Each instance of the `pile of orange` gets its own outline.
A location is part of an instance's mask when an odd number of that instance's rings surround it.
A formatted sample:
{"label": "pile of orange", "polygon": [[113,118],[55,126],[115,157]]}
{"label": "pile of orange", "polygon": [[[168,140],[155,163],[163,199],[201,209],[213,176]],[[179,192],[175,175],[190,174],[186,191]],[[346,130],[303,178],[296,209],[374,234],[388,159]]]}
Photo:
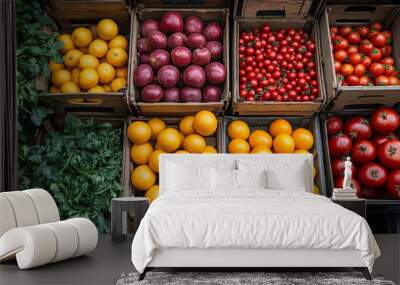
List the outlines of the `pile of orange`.
{"label": "pile of orange", "polygon": [[169,126],[161,119],[157,118],[153,118],[147,121],[134,121],[128,126],[127,133],[129,139],[132,144],[130,153],[131,159],[135,166],[131,173],[131,182],[134,188],[141,191],[146,191],[145,196],[152,202],[158,195],[157,175],[159,172],[159,158],[160,154],[168,153],[185,154],[191,153],[200,154],[208,154],[217,153],[217,150],[212,146],[207,144],[206,137],[212,136],[217,130],[218,122],[216,116],[212,113],[208,111],[201,111],[193,116],[187,116],[181,119],[178,126]]}
{"label": "pile of orange", "polygon": [[[256,129],[252,131],[247,123],[242,120],[235,120],[230,123],[227,130],[230,141],[228,145],[228,153],[245,154],[269,154],[273,153],[306,154],[311,150],[314,144],[314,136],[310,130],[303,128],[298,128],[294,130],[290,122],[284,119],[277,119],[271,123],[268,129]],[[319,194],[319,189],[315,184],[312,192]],[[316,177],[316,170],[314,167],[313,176]]]}
{"label": "pile of orange", "polygon": [[118,27],[117,23],[110,19],[103,19],[95,26],[87,27],[79,27],[73,30],[72,34],[62,34],[56,39],[64,44],[60,51],[63,56],[63,62],[59,63],[52,61],[49,62],[49,69],[51,72],[51,82],[50,93],[72,93],[87,92],[94,93],[117,92],[125,88],[127,84],[128,42],[126,37],[118,34]]}

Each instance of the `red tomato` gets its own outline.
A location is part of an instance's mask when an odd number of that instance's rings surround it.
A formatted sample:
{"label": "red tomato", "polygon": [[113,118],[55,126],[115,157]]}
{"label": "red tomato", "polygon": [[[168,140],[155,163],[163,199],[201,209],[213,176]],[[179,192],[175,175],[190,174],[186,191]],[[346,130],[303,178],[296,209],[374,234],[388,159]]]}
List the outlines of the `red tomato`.
{"label": "red tomato", "polygon": [[379,22],[375,21],[377,22],[373,22],[370,26],[371,30],[376,31],[380,31],[382,30],[382,26]]}
{"label": "red tomato", "polygon": [[352,32],[348,34],[347,34],[346,38],[350,44],[351,44],[355,45],[360,43],[361,39],[360,35],[356,32]]}
{"label": "red tomato", "polygon": [[[342,159],[337,159],[333,161],[332,161],[331,165],[332,167],[332,171],[333,175],[335,178],[339,176],[344,176],[344,172],[345,166],[344,162],[346,161],[346,158],[340,158]],[[357,171],[358,171],[356,166],[355,163],[352,163],[352,168],[351,166],[352,173],[352,177],[355,178],[357,177]]]}
{"label": "red tomato", "polygon": [[332,26],[331,28],[330,26],[330,32],[336,34],[338,33],[338,28],[336,26]]}
{"label": "red tomato", "polygon": [[393,58],[391,57],[385,57],[387,58],[382,58],[384,59],[380,60],[380,63],[386,65],[390,65],[394,66],[394,62],[395,63]]}
{"label": "red tomato", "polygon": [[362,166],[358,173],[361,184],[362,184],[368,187],[376,188],[380,187],[384,185],[386,181],[387,175],[386,169],[381,165],[377,163],[369,163]]}
{"label": "red tomato", "polygon": [[[361,187],[358,181],[352,177],[350,185],[352,189],[356,189],[358,198],[359,197],[361,197]],[[343,188],[344,176],[340,176],[336,178],[334,185],[337,188]]]}
{"label": "red tomato", "polygon": [[351,75],[346,78],[346,83],[350,86],[358,86],[360,85],[360,81],[359,77],[358,77],[354,75]]}
{"label": "red tomato", "polygon": [[360,36],[363,38],[367,37],[367,36],[369,32],[369,28],[366,26],[360,26],[356,29]]}
{"label": "red tomato", "polygon": [[364,75],[360,77],[359,82],[360,80],[360,85],[362,86],[366,86],[370,85],[370,80],[368,76],[366,75]]}
{"label": "red tomato", "polygon": [[377,149],[376,147],[371,141],[362,139],[356,142],[352,147],[351,156],[353,160],[356,164],[363,164],[371,162],[373,162],[377,156]]}
{"label": "red tomato", "polygon": [[339,29],[339,34],[344,37],[352,32],[352,27],[347,25],[343,26],[342,25]]}
{"label": "red tomato", "polygon": [[382,75],[378,76],[375,80],[375,85],[380,86],[386,86],[390,85],[389,83],[389,79],[388,77],[384,75]]}
{"label": "red tomato", "polygon": [[389,133],[391,134],[377,134],[373,136],[372,140],[375,145],[379,148],[381,145],[390,140],[399,139],[399,137],[393,133]]}
{"label": "red tomato", "polygon": [[375,77],[377,77],[383,74],[385,70],[382,64],[378,63],[374,62],[376,63],[372,63],[368,68],[368,71]]}
{"label": "red tomato", "polygon": [[380,49],[378,48],[374,48],[370,54],[371,55],[369,55],[373,63],[374,62],[378,62],[382,57],[382,53]]}
{"label": "red tomato", "polygon": [[372,135],[373,131],[372,128],[369,123],[368,119],[365,118],[361,116],[356,116],[346,121],[343,127],[343,133],[352,138],[353,141],[361,139],[369,139]]}
{"label": "red tomato", "polygon": [[384,65],[384,70],[385,68],[384,75],[387,76],[391,76],[394,72],[395,70],[393,65]]}
{"label": "red tomato", "polygon": [[392,133],[398,129],[400,125],[400,116],[394,109],[387,107],[380,107],[372,113],[370,123],[372,127],[376,132],[386,134]]}
{"label": "red tomato", "polygon": [[351,152],[352,146],[352,142],[350,138],[343,134],[339,133],[330,137],[328,142],[330,154],[332,158],[339,158],[349,154]]}
{"label": "red tomato", "polygon": [[362,56],[358,53],[354,53],[350,55],[349,58],[349,62],[353,65],[355,65],[361,62],[362,60]]}
{"label": "red tomato", "polygon": [[386,45],[388,42],[388,38],[382,33],[378,33],[371,37],[371,42],[372,42],[374,46],[378,47],[382,47]]}
{"label": "red tomato", "polygon": [[389,45],[387,45],[381,48],[383,58],[384,57],[389,57],[391,55],[392,51],[392,47]]}
{"label": "red tomato", "polygon": [[392,171],[389,175],[388,175],[385,187],[388,194],[391,198],[400,200],[400,169]]}
{"label": "red tomato", "polygon": [[340,71],[342,64],[338,61],[335,60],[334,64],[335,68],[335,70],[337,73],[340,72]]}
{"label": "red tomato", "polygon": [[344,50],[348,48],[349,44],[348,40],[341,38],[337,38],[337,36],[334,40],[333,44],[334,50]]}
{"label": "red tomato", "polygon": [[400,85],[400,81],[398,77],[397,79],[397,77],[392,75],[393,76],[389,76],[389,85],[393,86],[394,85]]}
{"label": "red tomato", "polygon": [[349,46],[346,50],[346,51],[348,54],[349,55],[353,54],[358,52],[358,47],[354,45]]}
{"label": "red tomato", "polygon": [[371,65],[372,62],[370,57],[365,55],[364,56],[363,54],[361,63],[366,67],[369,67],[367,66]]}
{"label": "red tomato", "polygon": [[346,51],[342,50],[339,50],[335,52],[334,55],[335,60],[339,61],[340,62],[344,62],[346,60],[347,56],[348,56]]}
{"label": "red tomato", "polygon": [[379,147],[379,151],[378,153],[379,159],[383,165],[384,165],[388,168],[395,169],[400,169],[400,140],[389,140]]}
{"label": "red tomato", "polygon": [[348,76],[352,74],[354,70],[354,67],[350,64],[346,63],[342,65],[340,70],[341,74],[345,75],[343,76]]}
{"label": "red tomato", "polygon": [[333,116],[335,117],[330,117],[327,121],[327,132],[329,136],[334,135],[338,133],[342,130],[343,122],[341,118],[337,116]]}
{"label": "red tomato", "polygon": [[354,66],[354,75],[358,76],[362,76],[365,72],[366,70],[365,65],[361,63],[360,63]]}
{"label": "red tomato", "polygon": [[361,53],[365,54],[363,55],[368,55],[373,51],[374,47],[372,43],[368,40],[364,40],[361,42],[360,49]]}

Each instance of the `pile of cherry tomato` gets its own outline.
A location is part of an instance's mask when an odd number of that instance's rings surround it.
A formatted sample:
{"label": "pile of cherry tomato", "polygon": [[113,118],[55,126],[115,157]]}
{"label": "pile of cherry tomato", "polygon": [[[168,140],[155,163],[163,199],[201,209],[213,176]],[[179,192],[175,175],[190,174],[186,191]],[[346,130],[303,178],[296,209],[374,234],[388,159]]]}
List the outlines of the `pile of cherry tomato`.
{"label": "pile of cherry tomato", "polygon": [[272,31],[269,25],[265,24],[260,28],[245,32],[240,35],[239,46],[239,75],[240,79],[239,92],[241,100],[254,101],[268,101],[283,102],[294,101],[299,102],[308,101],[312,101],[318,97],[319,92],[314,54],[316,47],[315,43],[311,40],[309,35],[304,30],[296,30],[291,28]]}
{"label": "pile of cherry tomato", "polygon": [[375,22],[368,26],[357,26],[353,27],[346,25],[338,27],[334,26],[330,27],[330,36],[333,48],[334,66],[337,78],[342,85],[357,86],[361,86],[376,85],[381,86],[400,85],[399,75],[394,66],[394,60],[391,56],[392,52],[392,48],[391,44],[392,38],[392,33],[387,30],[383,30],[382,26],[379,22]]}

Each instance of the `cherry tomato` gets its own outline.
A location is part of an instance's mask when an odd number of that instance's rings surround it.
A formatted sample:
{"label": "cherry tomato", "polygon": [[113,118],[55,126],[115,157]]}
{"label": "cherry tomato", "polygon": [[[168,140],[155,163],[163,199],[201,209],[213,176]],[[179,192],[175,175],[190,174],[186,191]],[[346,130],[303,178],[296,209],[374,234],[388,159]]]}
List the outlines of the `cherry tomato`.
{"label": "cherry tomato", "polygon": [[357,31],[361,37],[362,38],[368,37],[367,36],[370,30],[369,29],[367,26],[359,26],[357,29]]}
{"label": "cherry tomato", "polygon": [[337,72],[340,72],[341,66],[342,66],[341,62],[335,60],[334,64],[335,68],[336,73]]}
{"label": "cherry tomato", "polygon": [[372,43],[368,40],[363,40],[360,45],[360,52],[364,54],[364,55],[368,55],[373,51],[374,47]]}
{"label": "cherry tomato", "polygon": [[387,46],[383,46],[381,49],[383,58],[384,57],[389,57],[391,55],[392,51],[392,47],[389,45],[385,45]]}
{"label": "cherry tomato", "polygon": [[360,35],[356,32],[352,32],[348,34],[347,34],[346,38],[350,44],[351,44],[355,45],[360,43],[361,39]]}
{"label": "cherry tomato", "polygon": [[381,23],[380,23],[376,21],[374,22],[370,25],[371,30],[376,31],[380,31],[382,30],[382,26]]}
{"label": "cherry tomato", "polygon": [[345,75],[343,76],[348,76],[352,74],[354,70],[354,68],[351,64],[345,63],[347,64],[343,64],[340,70],[341,74]]}
{"label": "cherry tomato", "polygon": [[370,84],[370,80],[368,76],[366,75],[364,75],[359,78],[359,82],[361,86],[368,86]]}
{"label": "cherry tomato", "polygon": [[389,76],[388,81],[389,79],[389,85],[393,86],[394,85],[400,85],[400,81],[398,77],[391,75],[393,76]]}
{"label": "cherry tomato", "polygon": [[374,48],[370,54],[371,55],[369,55],[372,61],[372,62],[376,62],[381,60],[382,56],[382,53],[380,49],[378,48]]}
{"label": "cherry tomato", "polygon": [[362,76],[365,73],[366,69],[365,65],[361,63],[354,65],[354,75],[358,76]]}
{"label": "cherry tomato", "polygon": [[351,86],[358,86],[360,85],[360,81],[359,77],[358,77],[354,75],[351,75],[346,78],[346,83]]}
{"label": "cherry tomato", "polygon": [[354,53],[350,55],[349,58],[349,62],[353,65],[355,65],[361,62],[362,60],[362,56],[358,53]]}
{"label": "cherry tomato", "polygon": [[351,26],[345,25],[343,27],[342,25],[339,29],[339,34],[344,37],[351,33],[352,31],[352,30]]}
{"label": "cherry tomato", "polygon": [[334,55],[335,60],[336,60],[342,63],[343,62],[347,59],[348,55],[346,51],[342,50],[339,50],[335,52]]}
{"label": "cherry tomato", "polygon": [[358,52],[358,47],[354,45],[350,45],[347,49],[346,51],[348,54],[349,55],[353,54]]}
{"label": "cherry tomato", "polygon": [[375,84],[379,86],[388,86],[389,84],[389,78],[387,76],[382,75],[378,76],[375,80]]}
{"label": "cherry tomato", "polygon": [[371,37],[371,41],[373,45],[377,47],[381,47],[385,46],[388,42],[388,38],[382,33],[378,33]]}
{"label": "cherry tomato", "polygon": [[384,69],[383,65],[379,63],[373,63],[368,67],[368,71],[375,77],[377,77],[383,74],[385,70]]}
{"label": "cherry tomato", "polygon": [[336,50],[345,50],[349,47],[349,43],[348,40],[344,39],[340,37],[341,38],[334,39],[333,46],[335,51]]}

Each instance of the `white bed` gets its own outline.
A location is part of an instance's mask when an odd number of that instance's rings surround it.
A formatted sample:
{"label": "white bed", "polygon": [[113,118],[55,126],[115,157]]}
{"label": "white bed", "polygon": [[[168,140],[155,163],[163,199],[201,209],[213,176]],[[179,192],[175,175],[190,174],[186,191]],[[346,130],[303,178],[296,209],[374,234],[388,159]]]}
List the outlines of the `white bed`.
{"label": "white bed", "polygon": [[[160,197],[153,202],[138,228],[132,244],[132,262],[143,278],[147,270],[156,267],[295,267],[347,267],[362,268],[365,276],[369,277],[374,261],[381,254],[367,223],[362,217],[332,202],[328,198],[310,193],[312,185],[312,155],[230,155],[226,154],[210,155],[166,155],[160,156]],[[255,187],[265,171],[265,179],[275,187]],[[236,185],[229,187],[229,176],[234,173]],[[289,186],[292,190],[280,189]],[[247,182],[251,187],[245,187]]]}

